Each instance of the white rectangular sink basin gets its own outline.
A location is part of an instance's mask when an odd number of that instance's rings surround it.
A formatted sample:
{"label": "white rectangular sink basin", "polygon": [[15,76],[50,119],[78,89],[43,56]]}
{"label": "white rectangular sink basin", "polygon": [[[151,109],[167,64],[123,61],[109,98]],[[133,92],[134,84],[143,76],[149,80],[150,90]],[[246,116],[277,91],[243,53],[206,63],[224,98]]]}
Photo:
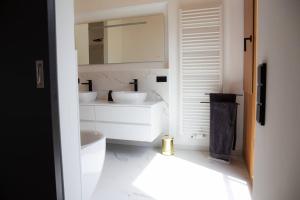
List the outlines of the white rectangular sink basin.
{"label": "white rectangular sink basin", "polygon": [[97,92],[89,91],[82,91],[80,92],[79,93],[79,102],[83,103],[92,102],[96,100],[97,96]]}
{"label": "white rectangular sink basin", "polygon": [[116,103],[133,104],[140,104],[144,102],[147,96],[147,93],[143,92],[127,91],[121,91],[117,92],[112,92],[112,97],[114,102]]}

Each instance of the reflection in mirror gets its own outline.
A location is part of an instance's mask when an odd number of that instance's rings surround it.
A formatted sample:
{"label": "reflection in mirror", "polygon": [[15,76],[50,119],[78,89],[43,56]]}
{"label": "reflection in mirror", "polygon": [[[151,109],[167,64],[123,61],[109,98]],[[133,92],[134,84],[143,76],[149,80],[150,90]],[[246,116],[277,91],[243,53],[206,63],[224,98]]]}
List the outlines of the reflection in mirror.
{"label": "reflection in mirror", "polygon": [[88,29],[89,35],[89,63],[91,64],[95,64],[104,63],[104,46],[103,42],[104,36],[104,28],[103,30],[104,23],[102,22],[97,22],[95,23],[89,23]]}
{"label": "reflection in mirror", "polygon": [[85,24],[79,24],[75,26],[75,42],[78,55],[78,65],[99,64],[126,63],[139,62],[163,62],[165,49],[164,46],[164,18],[162,14],[157,15],[145,16],[110,20]]}

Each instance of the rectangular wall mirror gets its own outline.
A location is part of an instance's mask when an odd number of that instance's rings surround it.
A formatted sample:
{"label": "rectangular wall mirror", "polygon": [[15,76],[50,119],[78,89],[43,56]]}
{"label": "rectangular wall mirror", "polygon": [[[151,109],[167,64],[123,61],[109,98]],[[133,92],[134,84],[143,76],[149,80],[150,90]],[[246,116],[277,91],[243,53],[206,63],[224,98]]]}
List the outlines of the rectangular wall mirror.
{"label": "rectangular wall mirror", "polygon": [[117,19],[75,25],[75,43],[78,55],[78,65],[108,64],[121,63],[150,62],[164,62],[165,54],[165,36],[164,17],[162,13],[155,15]]}

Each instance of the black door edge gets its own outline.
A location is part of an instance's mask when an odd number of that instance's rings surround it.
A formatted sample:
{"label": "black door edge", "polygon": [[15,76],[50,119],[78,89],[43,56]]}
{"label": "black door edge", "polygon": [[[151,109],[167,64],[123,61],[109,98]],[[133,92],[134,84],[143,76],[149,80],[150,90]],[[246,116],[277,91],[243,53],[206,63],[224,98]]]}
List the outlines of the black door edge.
{"label": "black door edge", "polygon": [[49,54],[49,62],[50,84],[51,105],[52,127],[53,149],[55,173],[56,189],[57,200],[65,200],[64,194],[63,173],[62,161],[61,140],[59,113],[58,88],[57,71],[56,38],[56,29],[55,6],[55,0],[47,0],[48,22],[48,32]]}

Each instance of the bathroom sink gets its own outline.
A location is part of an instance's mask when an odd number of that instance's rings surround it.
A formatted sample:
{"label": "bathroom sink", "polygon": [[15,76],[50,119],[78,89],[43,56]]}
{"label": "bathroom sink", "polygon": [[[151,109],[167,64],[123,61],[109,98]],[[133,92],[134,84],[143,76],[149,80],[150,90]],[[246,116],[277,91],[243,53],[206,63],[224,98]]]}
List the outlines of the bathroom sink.
{"label": "bathroom sink", "polygon": [[127,91],[121,91],[117,92],[112,92],[112,97],[114,102],[117,103],[134,104],[140,104],[144,102],[147,96],[147,93],[143,92]]}
{"label": "bathroom sink", "polygon": [[97,94],[97,92],[87,91],[81,91],[83,92],[79,92],[79,101],[82,103],[92,102],[96,100]]}

